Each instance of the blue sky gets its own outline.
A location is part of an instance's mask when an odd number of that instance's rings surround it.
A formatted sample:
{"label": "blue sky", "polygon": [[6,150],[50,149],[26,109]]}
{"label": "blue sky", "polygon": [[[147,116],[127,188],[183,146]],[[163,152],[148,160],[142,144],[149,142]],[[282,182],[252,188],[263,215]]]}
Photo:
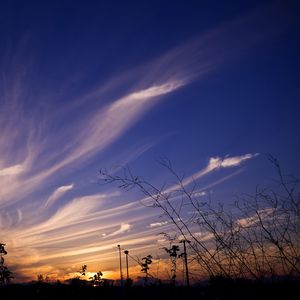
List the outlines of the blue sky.
{"label": "blue sky", "polygon": [[229,204],[235,194],[254,191],[257,184],[264,184],[273,178],[272,168],[263,155],[268,153],[277,157],[288,174],[299,174],[299,76],[299,22],[296,17],[299,12],[298,1],[111,1],[105,4],[100,1],[2,1],[0,5],[0,68],[1,72],[0,89],[0,210],[1,241],[7,243],[9,252],[8,261],[19,278],[33,278],[40,272],[54,278],[64,278],[72,275],[86,262],[94,272],[100,267],[113,277],[118,267],[115,263],[116,244],[120,243],[138,255],[145,255],[158,249],[159,234],[163,226],[173,231],[159,219],[159,211],[146,209],[138,202],[143,197],[138,193],[124,193],[113,186],[99,185],[98,172],[103,166],[117,172],[120,167],[128,164],[135,173],[156,184],[172,182],[156,162],[161,157],[169,157],[177,171],[188,179],[196,178],[200,189],[213,195],[213,200]]}

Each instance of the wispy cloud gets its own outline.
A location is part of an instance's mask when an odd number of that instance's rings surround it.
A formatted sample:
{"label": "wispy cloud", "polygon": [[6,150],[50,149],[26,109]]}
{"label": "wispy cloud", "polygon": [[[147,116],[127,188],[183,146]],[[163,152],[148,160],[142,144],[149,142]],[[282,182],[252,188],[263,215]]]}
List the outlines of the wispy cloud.
{"label": "wispy cloud", "polygon": [[1,169],[0,170],[0,176],[6,176],[17,175],[23,172],[24,169],[22,165],[18,164],[19,165],[16,165],[9,167]]}
{"label": "wispy cloud", "polygon": [[194,196],[198,197],[202,197],[207,195],[207,192],[205,191],[195,191]]}
{"label": "wispy cloud", "polygon": [[[70,101],[62,101],[59,105],[51,104],[56,113],[45,113],[41,105],[37,105],[35,109],[28,114],[23,98],[29,97],[38,103],[41,99],[45,99],[47,94],[52,95],[51,91],[41,89],[41,94],[35,95],[30,94],[30,83],[29,76],[21,76],[17,74],[27,74],[28,65],[15,59],[12,69],[6,66],[6,80],[5,85],[1,86],[5,92],[5,104],[1,118],[2,135],[0,139],[0,155],[6,159],[2,173],[13,172],[23,175],[10,186],[7,180],[2,180],[0,205],[8,206],[20,200],[25,200],[28,195],[41,188],[52,175],[60,176],[61,172],[66,174],[66,168],[75,165],[79,166],[105,150],[132,127],[152,107],[160,103],[159,99],[185,86],[194,80],[212,72],[236,56],[237,52],[262,40],[263,32],[262,27],[268,33],[270,25],[261,18],[263,25],[260,29],[260,37],[252,29],[245,34],[236,29],[238,23],[251,28],[249,20],[245,18],[195,37],[157,57],[141,66],[126,71],[122,74],[88,91],[75,99],[71,97]],[[63,130],[53,132],[50,124],[58,123]],[[76,115],[75,120],[69,123],[65,121],[71,115]],[[121,90],[120,97],[115,97],[114,89]],[[89,103],[93,103],[92,110],[85,109]],[[68,91],[64,91],[64,98],[70,98]],[[22,198],[16,192],[22,187]],[[6,166],[19,166],[23,166],[10,169]],[[21,73],[19,67],[24,66]],[[23,149],[17,151],[11,149]]]}
{"label": "wispy cloud", "polygon": [[21,233],[26,236],[51,231],[55,229],[62,228],[84,222],[86,217],[91,213],[98,210],[103,204],[103,201],[106,199],[107,195],[92,195],[80,197],[74,199],[63,206],[59,207],[55,214],[48,219],[41,223],[32,227],[26,230]]}
{"label": "wispy cloud", "polygon": [[158,222],[152,223],[148,226],[149,228],[160,227],[164,225],[168,224],[168,221],[164,221],[162,222]]}
{"label": "wispy cloud", "polygon": [[[191,184],[197,184],[198,181],[207,175],[222,168],[223,169],[241,166],[240,165],[244,162],[259,155],[258,153],[254,154],[248,154],[237,156],[231,156],[233,157],[226,156],[225,158],[215,157],[210,158],[208,163],[206,166],[195,173],[181,180],[181,182],[177,182],[169,187],[166,187],[162,192],[162,194],[167,196],[170,201],[175,201],[179,198],[183,198],[181,194],[177,195],[177,191],[189,186]],[[240,169],[232,173],[212,182],[204,187],[198,189],[194,192],[193,196],[198,197],[202,197],[207,195],[206,189],[208,189],[227,180],[240,173]],[[140,200],[146,206],[153,206],[153,197],[148,196]]]}
{"label": "wispy cloud", "polygon": [[246,217],[242,218],[236,220],[236,224],[244,228],[249,227],[256,224],[262,220],[264,221],[268,219],[271,219],[271,216],[274,212],[274,208],[272,208],[268,207],[270,208],[265,208],[257,211],[257,214],[254,214],[251,216]]}
{"label": "wispy cloud", "polygon": [[107,235],[104,236],[106,237],[110,237],[125,233],[126,232],[128,232],[131,228],[133,226],[127,223],[123,223],[121,224],[119,229]]}
{"label": "wispy cloud", "polygon": [[231,157],[227,157],[223,159],[220,163],[220,167],[225,168],[231,167],[238,166],[243,163],[243,162],[248,160],[259,155],[260,154],[257,153],[253,154],[247,154],[239,156]]}
{"label": "wispy cloud", "polygon": [[52,205],[63,195],[68,191],[74,188],[74,184],[69,184],[71,185],[62,186],[57,188],[49,197],[46,202],[44,207],[46,208]]}
{"label": "wispy cloud", "polygon": [[[244,162],[248,160],[257,156],[259,154],[255,153],[257,154],[248,154],[237,156],[228,157],[228,156],[222,159],[223,158],[217,157],[211,157],[206,167],[198,171],[192,175],[188,177],[182,181],[183,186],[186,186],[197,181],[197,180],[210,173],[216,170],[222,169],[223,168],[227,168],[236,167],[240,165]],[[172,190],[176,189],[176,186],[174,186],[167,190]]]}
{"label": "wispy cloud", "polygon": [[[26,176],[14,182],[14,186],[12,188],[5,183],[2,187],[3,199],[6,199],[4,203],[13,202],[18,200],[17,195],[12,192],[18,190],[19,186],[23,185],[23,195],[32,192],[42,184],[47,178],[67,166],[73,163],[81,164],[96,153],[104,150],[110,145],[136,122],[146,110],[154,104],[153,99],[167,94],[177,89],[185,83],[177,81],[171,82],[172,81],[134,92],[114,101],[110,104],[96,112],[90,119],[87,124],[82,125],[82,126],[73,138],[72,142],[62,147],[62,150],[56,151],[56,157],[51,154],[52,159],[48,158],[48,162],[53,159],[54,163],[45,165],[43,169],[32,170],[35,164],[28,165]],[[7,168],[0,169],[0,176],[17,175],[24,171],[22,165],[18,164]],[[34,152],[45,152],[48,147],[44,143],[38,146],[41,149]],[[30,160],[37,160],[39,156],[35,155]],[[59,141],[60,144],[65,145],[64,141]]]}

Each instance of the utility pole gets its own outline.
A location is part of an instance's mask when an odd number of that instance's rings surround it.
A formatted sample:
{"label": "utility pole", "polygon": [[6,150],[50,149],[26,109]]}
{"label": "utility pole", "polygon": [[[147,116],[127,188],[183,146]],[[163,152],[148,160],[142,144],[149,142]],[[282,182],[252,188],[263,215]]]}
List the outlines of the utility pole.
{"label": "utility pole", "polygon": [[186,277],[186,283],[188,287],[190,285],[189,280],[188,265],[187,258],[186,243],[186,242],[189,243],[191,242],[187,240],[181,240],[180,243],[183,243],[184,249],[184,259],[185,263]]}
{"label": "utility pole", "polygon": [[123,281],[122,266],[121,252],[121,248],[120,245],[117,245],[119,252],[119,259],[120,275],[120,283],[122,287],[123,285]]}
{"label": "utility pole", "polygon": [[129,277],[128,262],[128,256],[129,252],[130,251],[126,250],[124,252],[126,256],[126,264],[127,278],[127,282],[128,284]]}

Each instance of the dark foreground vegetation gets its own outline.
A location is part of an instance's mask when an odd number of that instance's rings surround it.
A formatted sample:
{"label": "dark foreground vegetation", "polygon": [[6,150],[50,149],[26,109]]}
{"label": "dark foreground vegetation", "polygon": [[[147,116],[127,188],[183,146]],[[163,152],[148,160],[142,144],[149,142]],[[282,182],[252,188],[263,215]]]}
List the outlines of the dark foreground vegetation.
{"label": "dark foreground vegetation", "polygon": [[300,281],[294,280],[275,282],[254,282],[242,280],[230,281],[217,279],[206,285],[193,286],[189,287],[181,286],[151,286],[145,287],[141,286],[125,287],[124,288],[111,286],[104,287],[82,286],[78,286],[63,284],[55,284],[39,283],[27,285],[16,284],[12,284],[0,287],[0,295],[1,299],[83,299],[87,300],[98,299],[107,299],[111,300],[116,299],[170,299],[174,300],[179,299],[216,299],[220,300],[225,299],[241,299],[245,300],[262,299],[296,299],[300,291]]}
{"label": "dark foreground vegetation", "polygon": [[[162,162],[164,166],[174,175],[178,182],[175,187],[158,189],[140,177],[133,176],[130,170],[125,169],[123,176],[113,175],[105,171],[101,172],[105,183],[118,183],[120,187],[125,189],[138,188],[147,198],[147,206],[161,210],[169,223],[174,225],[174,238],[165,233],[164,235],[170,243],[169,247],[163,247],[170,259],[169,281],[162,281],[151,274],[152,256],[148,255],[136,261],[140,265],[143,275],[141,285],[132,285],[132,280],[122,282],[122,269],[120,264],[120,281],[102,279],[103,273],[99,271],[87,281],[81,279],[87,273],[87,265],[83,265],[78,272],[78,276],[67,281],[69,284],[51,283],[42,274],[38,275],[38,281],[26,284],[11,284],[14,275],[6,265],[4,257],[8,254],[4,243],[0,243],[0,300],[7,299],[115,299],[170,299],[174,300],[211,299],[219,300],[226,299],[234,300],[239,299],[247,300],[260,299],[298,299],[300,292],[300,180],[292,176],[284,176],[277,160],[269,157],[279,177],[272,188],[257,188],[255,194],[241,196],[230,207],[210,200],[204,203],[195,184],[189,191],[185,180],[174,172],[170,161]],[[179,259],[184,259],[184,286],[180,286],[176,274]],[[210,278],[209,282],[190,285],[189,274],[198,274],[198,278]],[[127,276],[128,278],[128,257],[132,258],[128,251],[118,246],[120,262],[122,251],[126,256]],[[192,216],[183,212],[187,209],[192,212]],[[177,206],[175,199],[182,199]],[[125,283],[125,287],[113,285]]]}
{"label": "dark foreground vegetation", "polygon": [[[153,185],[142,177],[134,175],[129,167],[125,167],[122,173],[118,174],[104,169],[100,171],[101,177],[105,184],[115,184],[120,188],[126,191],[137,188],[145,197],[144,205],[162,212],[161,218],[173,226],[173,233],[165,233],[165,237],[170,243],[170,247],[165,249],[169,254],[172,266],[170,274],[175,284],[176,276],[176,260],[181,257],[185,259],[186,275],[188,279],[188,269],[192,269],[204,278],[220,276],[231,279],[243,278],[258,281],[262,278],[295,277],[300,278],[300,180],[295,176],[287,175],[283,172],[277,159],[271,156],[266,156],[275,170],[276,178],[267,186],[257,186],[254,193],[238,195],[233,203],[227,203],[216,201],[199,186],[194,182],[177,173],[168,159],[162,159],[160,163],[162,167],[168,171],[173,179],[170,183],[161,187]],[[224,164],[231,165],[235,162],[212,158],[209,164],[218,169]],[[183,243],[184,247],[183,254],[177,255],[183,250],[179,248],[179,243]],[[202,198],[206,195],[207,199]]]}

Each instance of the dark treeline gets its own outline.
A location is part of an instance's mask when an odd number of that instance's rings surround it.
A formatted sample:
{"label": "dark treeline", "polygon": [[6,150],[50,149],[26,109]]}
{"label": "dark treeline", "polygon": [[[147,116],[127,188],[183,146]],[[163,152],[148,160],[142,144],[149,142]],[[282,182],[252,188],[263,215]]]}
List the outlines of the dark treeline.
{"label": "dark treeline", "polygon": [[291,299],[300,292],[300,282],[288,280],[275,283],[277,284],[264,282],[242,280],[244,281],[228,280],[223,278],[215,279],[205,286],[194,286],[190,287],[180,286],[152,286],[116,287],[112,286],[100,287],[59,284],[38,283],[27,285],[23,285],[11,284],[0,288],[1,299],[83,299],[87,300],[98,299],[129,299],[133,300],[137,299],[169,299],[176,300],[182,299],[186,300],[199,299],[214,299],[225,300],[229,299],[233,300],[238,299],[248,300],[259,299]]}

